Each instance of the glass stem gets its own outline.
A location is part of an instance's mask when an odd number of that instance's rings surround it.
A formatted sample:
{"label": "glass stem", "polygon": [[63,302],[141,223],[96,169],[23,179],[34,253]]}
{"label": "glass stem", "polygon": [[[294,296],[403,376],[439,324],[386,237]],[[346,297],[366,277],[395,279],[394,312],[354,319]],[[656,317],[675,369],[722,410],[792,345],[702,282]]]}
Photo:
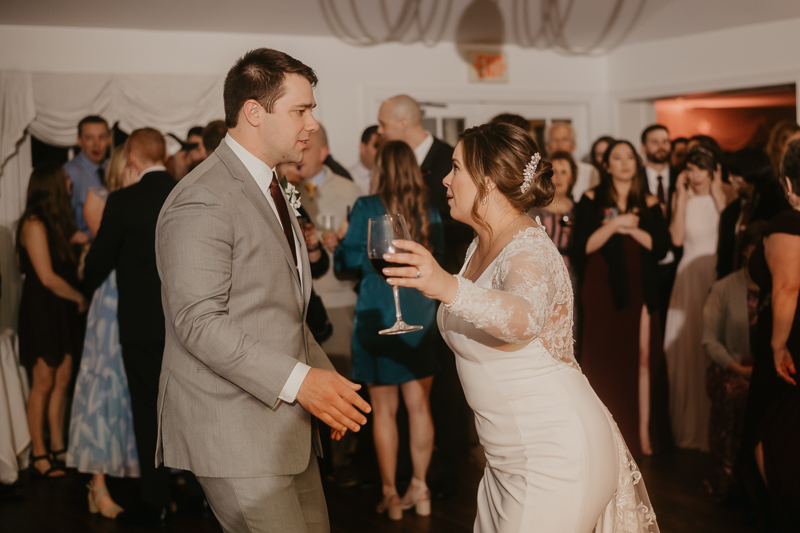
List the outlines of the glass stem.
{"label": "glass stem", "polygon": [[395,285],[393,287],[393,295],[395,304],[396,314],[396,319],[398,322],[402,322],[402,318],[399,300],[399,287]]}

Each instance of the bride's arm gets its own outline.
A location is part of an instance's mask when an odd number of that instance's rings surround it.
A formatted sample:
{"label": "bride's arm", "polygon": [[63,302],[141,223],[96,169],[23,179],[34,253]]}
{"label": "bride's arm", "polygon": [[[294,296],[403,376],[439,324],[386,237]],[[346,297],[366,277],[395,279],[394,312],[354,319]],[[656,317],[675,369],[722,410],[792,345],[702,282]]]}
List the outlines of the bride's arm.
{"label": "bride's arm", "polygon": [[554,264],[546,262],[547,255],[541,253],[535,254],[526,247],[506,254],[497,266],[493,278],[493,287],[489,289],[481,287],[457,275],[459,285],[457,297],[447,305],[450,312],[469,322],[479,329],[497,338],[510,343],[523,344],[531,341],[538,336],[551,314],[552,303],[556,288],[553,279]]}
{"label": "bride's arm", "polygon": [[[387,255],[388,260],[414,266],[388,268],[385,272],[389,277],[389,284],[416,288],[428,297],[444,302],[451,312],[493,336],[510,343],[523,344],[531,341],[539,334],[551,313],[551,303],[556,290],[553,280],[553,274],[556,268],[564,268],[560,256],[556,254],[548,254],[542,249],[537,249],[532,238],[519,242],[512,242],[513,249],[504,251],[495,269],[493,289],[482,288],[460,276],[451,276],[433,263],[429,252],[420,246],[408,241],[397,241],[396,245],[413,253]],[[421,276],[416,277],[417,268]]]}

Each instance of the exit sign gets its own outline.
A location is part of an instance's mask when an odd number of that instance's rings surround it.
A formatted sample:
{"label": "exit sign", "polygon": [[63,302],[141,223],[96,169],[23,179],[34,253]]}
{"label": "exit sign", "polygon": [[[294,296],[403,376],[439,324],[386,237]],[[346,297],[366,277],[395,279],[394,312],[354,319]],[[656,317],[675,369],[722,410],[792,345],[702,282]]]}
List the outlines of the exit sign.
{"label": "exit sign", "polygon": [[503,83],[508,81],[508,70],[506,54],[502,53],[490,52],[473,51],[469,53],[469,82],[498,82]]}

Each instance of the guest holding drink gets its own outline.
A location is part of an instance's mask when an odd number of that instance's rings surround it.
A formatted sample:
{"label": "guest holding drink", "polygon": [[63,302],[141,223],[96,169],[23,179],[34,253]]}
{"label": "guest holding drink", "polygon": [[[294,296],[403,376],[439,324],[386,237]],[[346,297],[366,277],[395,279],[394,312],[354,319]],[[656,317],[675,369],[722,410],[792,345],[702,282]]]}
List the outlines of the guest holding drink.
{"label": "guest holding drink", "polygon": [[[395,305],[392,289],[372,266],[367,252],[368,222],[370,218],[399,214],[405,219],[411,238],[429,250],[441,261],[444,250],[444,237],[441,219],[437,210],[431,208],[426,187],[412,149],[402,141],[390,141],[383,145],[377,155],[376,168],[378,178],[377,195],[359,198],[353,208],[347,233],[335,252],[334,259],[336,271],[352,270],[360,272],[362,279],[357,303],[353,339],[353,380],[367,383],[373,407],[373,430],[382,482],[383,499],[377,508],[378,512],[388,511],[389,517],[396,520],[402,518],[402,510],[416,506],[417,513],[423,515],[430,513],[430,492],[425,481],[434,443],[434,430],[430,410],[429,395],[434,375],[439,367],[436,338],[439,334],[435,326],[436,303],[414,289],[401,288],[399,293],[404,319],[408,324],[424,326],[422,330],[399,335],[380,335],[379,331],[391,327],[396,318]],[[395,482],[398,446],[398,431],[396,417],[399,399],[400,390],[409,415],[411,457],[413,465],[413,476],[410,487],[402,500],[398,495]]]}
{"label": "guest holding drink", "polygon": [[[19,220],[16,239],[20,270],[25,276],[19,312],[19,338],[20,362],[30,370],[33,378],[27,413],[32,443],[32,471],[46,477],[64,476],[62,464],[66,450],[63,432],[67,390],[71,378],[72,360],[78,334],[78,313],[86,310],[88,302],[76,288],[78,255],[74,245],[88,242],[89,236],[77,230],[70,204],[70,182],[65,172],[59,165],[48,164],[35,168],[29,180],[25,210]],[[46,447],[44,433],[45,419],[49,425],[50,451]]]}
{"label": "guest holding drink", "polygon": [[647,193],[641,165],[634,148],[628,141],[620,140],[611,142],[604,156],[604,171],[599,186],[586,192],[577,206],[574,257],[582,282],[581,295],[584,312],[581,366],[588,380],[614,417],[633,455],[647,455],[668,447],[670,438],[667,398],[668,387],[658,314],[658,261],[666,255],[669,237],[658,199]]}

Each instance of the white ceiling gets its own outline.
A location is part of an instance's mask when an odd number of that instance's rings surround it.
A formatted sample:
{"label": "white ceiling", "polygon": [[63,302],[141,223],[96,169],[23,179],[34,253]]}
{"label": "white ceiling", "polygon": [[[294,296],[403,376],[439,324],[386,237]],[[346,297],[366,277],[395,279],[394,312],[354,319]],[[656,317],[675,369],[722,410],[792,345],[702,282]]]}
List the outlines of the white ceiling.
{"label": "white ceiling", "polygon": [[[231,32],[328,36],[342,36],[345,30],[357,37],[363,37],[350,6],[355,5],[364,28],[382,40],[387,33],[381,6],[385,6],[388,20],[398,21],[404,6],[418,6],[421,24],[429,24],[427,31],[420,32],[412,23],[400,39],[409,42],[421,37],[428,42],[496,39],[525,46],[585,49],[600,42],[600,49],[607,49],[620,42],[634,43],[752,24],[800,17],[800,1],[796,0],[134,0],[0,0],[0,24],[145,29],[160,30]],[[556,4],[561,11],[573,6],[563,26],[550,24],[548,38],[538,39],[543,6]],[[618,9],[616,22],[606,27],[615,5]],[[344,25],[336,27],[334,12],[333,8]]]}

